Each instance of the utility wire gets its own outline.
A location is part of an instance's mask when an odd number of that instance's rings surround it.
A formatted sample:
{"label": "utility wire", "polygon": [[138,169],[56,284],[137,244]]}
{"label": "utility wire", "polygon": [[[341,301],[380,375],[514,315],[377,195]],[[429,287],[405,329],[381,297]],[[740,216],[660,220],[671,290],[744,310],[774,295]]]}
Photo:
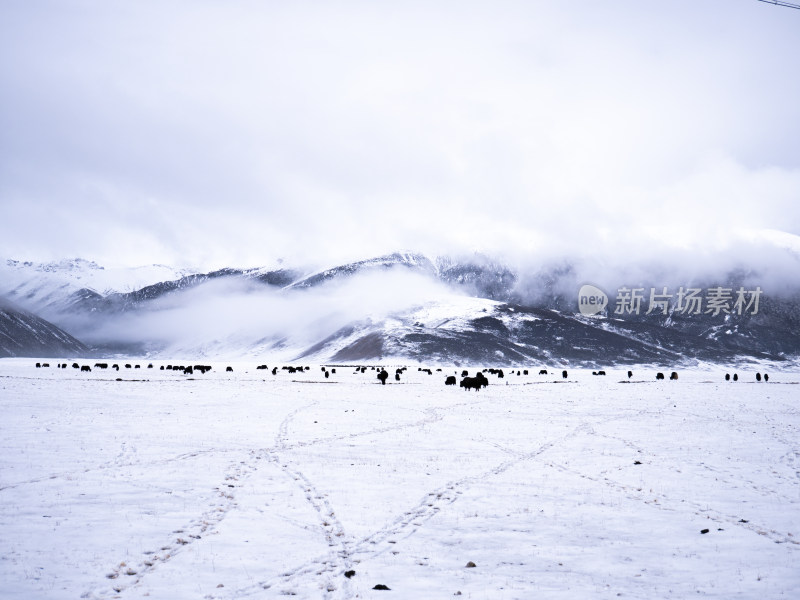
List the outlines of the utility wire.
{"label": "utility wire", "polygon": [[777,5],[796,9],[800,9],[800,5],[788,2],[781,0],[759,0],[759,1],[773,4]]}

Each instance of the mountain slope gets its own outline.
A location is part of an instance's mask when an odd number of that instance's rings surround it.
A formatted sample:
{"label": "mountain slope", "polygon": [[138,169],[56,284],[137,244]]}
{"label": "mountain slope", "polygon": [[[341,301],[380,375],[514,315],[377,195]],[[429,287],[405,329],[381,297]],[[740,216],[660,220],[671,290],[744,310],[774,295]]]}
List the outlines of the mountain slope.
{"label": "mountain slope", "polygon": [[42,314],[49,314],[73,307],[78,299],[102,298],[110,294],[131,292],[153,284],[178,279],[190,274],[187,270],[175,269],[161,265],[153,265],[130,268],[105,268],[92,261],[77,258],[47,263],[12,260],[0,261],[0,294],[29,310]]}
{"label": "mountain slope", "polygon": [[53,324],[17,306],[0,296],[0,357],[61,357],[87,354],[89,350],[84,344]]}
{"label": "mountain slope", "polygon": [[643,363],[670,365],[701,361],[723,362],[741,359],[781,359],[777,355],[724,345],[692,334],[640,322],[626,322],[620,319],[589,318],[548,309],[527,308],[483,299],[468,299],[470,303],[429,305],[379,321],[366,321],[345,327],[298,354],[297,359],[344,361],[375,361],[392,357],[405,357],[416,361],[449,364],[541,365],[558,366],[579,365],[597,367]]}
{"label": "mountain slope", "polygon": [[401,268],[435,277],[436,273],[436,268],[432,261],[422,254],[402,252],[397,252],[391,254],[337,266],[314,273],[294,282],[286,287],[295,289],[311,288],[333,280],[341,280],[359,274],[366,274],[372,272],[382,272],[395,268]]}
{"label": "mountain slope", "polygon": [[[399,252],[314,271],[288,267],[247,269],[227,268],[205,273],[181,273],[167,268],[164,272],[178,277],[149,282],[135,289],[100,290],[79,286],[91,276],[97,283],[103,268],[81,260],[45,265],[7,261],[5,272],[14,271],[12,281],[0,279],[0,290],[11,288],[16,302],[104,353],[216,356],[270,356],[281,360],[372,361],[395,357],[423,362],[503,364],[596,365],[705,361],[722,362],[743,359],[783,361],[800,357],[800,282],[789,279],[783,292],[765,286],[759,310],[740,314],[681,313],[673,308],[666,312],[615,315],[612,293],[608,309],[590,318],[577,312],[578,268],[566,261],[525,273],[485,256],[427,258],[420,254]],[[688,281],[683,283],[707,289],[719,285],[752,289],[760,275],[752,270],[736,270],[709,281]],[[787,250],[789,264],[800,260],[793,247]]]}

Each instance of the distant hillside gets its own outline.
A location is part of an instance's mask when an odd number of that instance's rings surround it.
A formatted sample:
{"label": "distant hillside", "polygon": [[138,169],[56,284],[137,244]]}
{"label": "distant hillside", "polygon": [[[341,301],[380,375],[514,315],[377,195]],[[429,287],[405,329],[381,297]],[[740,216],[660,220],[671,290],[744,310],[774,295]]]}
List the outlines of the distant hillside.
{"label": "distant hillside", "polygon": [[[446,364],[550,365],[721,362],[741,360],[800,361],[800,280],[789,270],[783,279],[752,270],[719,271],[712,279],[685,279],[678,283],[696,291],[697,310],[689,310],[675,284],[667,289],[656,271],[630,283],[641,295],[636,310],[624,310],[622,287],[606,287],[608,305],[596,315],[580,313],[578,291],[584,282],[580,267],[564,259],[537,269],[515,267],[484,255],[430,258],[414,252],[398,252],[349,263],[312,269],[282,264],[243,269],[231,267],[207,272],[185,272],[159,265],[137,269],[107,270],[89,261],[77,259],[41,265],[10,260],[0,264],[0,294],[19,305],[4,311],[0,335],[0,356],[74,353],[78,337],[97,354],[165,356],[266,356],[288,360],[299,358],[320,361],[371,361],[395,358]],[[781,249],[784,263],[800,270],[800,256],[793,248]],[[714,290],[728,291],[721,310],[714,310]],[[748,301],[737,308],[737,298]]]}
{"label": "distant hillside", "polygon": [[80,355],[88,353],[89,349],[82,343],[55,325],[19,307],[0,296],[0,357],[56,357]]}

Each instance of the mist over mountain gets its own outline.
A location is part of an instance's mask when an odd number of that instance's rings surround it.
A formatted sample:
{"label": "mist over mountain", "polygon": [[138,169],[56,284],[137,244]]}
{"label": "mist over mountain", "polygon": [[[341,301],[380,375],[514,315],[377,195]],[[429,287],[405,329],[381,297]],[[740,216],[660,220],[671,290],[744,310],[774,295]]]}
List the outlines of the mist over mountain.
{"label": "mist over mountain", "polygon": [[[160,266],[107,270],[92,262],[78,259],[45,264],[9,260],[0,266],[0,294],[84,343],[91,353],[159,356],[260,357],[273,360],[370,361],[393,359],[443,363],[590,365],[746,360],[793,360],[800,356],[800,283],[792,274],[800,271],[800,245],[773,245],[766,254],[783,269],[783,280],[776,269],[760,269],[757,262],[708,274],[699,269],[687,273],[682,281],[676,269],[631,264],[629,268],[603,269],[579,257],[528,267],[481,254],[430,257],[415,252],[398,252],[318,269],[280,264],[274,267],[217,269],[206,273]],[[577,293],[584,283],[596,284],[607,296],[608,305],[596,315],[582,314]],[[697,303],[688,310],[677,297],[693,289]],[[639,297],[636,308],[621,297],[632,288]],[[87,349],[73,344],[74,352]]]}
{"label": "mist over mountain", "polygon": [[0,296],[0,357],[62,357],[72,355],[83,355],[91,351],[85,345],[55,325],[23,309]]}

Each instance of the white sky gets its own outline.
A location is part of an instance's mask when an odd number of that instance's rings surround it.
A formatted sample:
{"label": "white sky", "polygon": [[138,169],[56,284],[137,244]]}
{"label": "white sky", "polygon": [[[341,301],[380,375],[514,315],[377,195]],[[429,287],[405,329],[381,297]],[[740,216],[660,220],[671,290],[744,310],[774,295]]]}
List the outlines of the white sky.
{"label": "white sky", "polygon": [[664,255],[735,254],[746,231],[767,228],[800,235],[800,76],[800,11],[749,0],[450,2],[276,2],[11,0],[0,5],[0,257],[45,260],[76,256],[116,265],[160,263],[209,267],[270,265],[278,258],[331,263],[401,249],[435,253],[480,251],[531,260],[574,253],[597,256],[610,263]]}

